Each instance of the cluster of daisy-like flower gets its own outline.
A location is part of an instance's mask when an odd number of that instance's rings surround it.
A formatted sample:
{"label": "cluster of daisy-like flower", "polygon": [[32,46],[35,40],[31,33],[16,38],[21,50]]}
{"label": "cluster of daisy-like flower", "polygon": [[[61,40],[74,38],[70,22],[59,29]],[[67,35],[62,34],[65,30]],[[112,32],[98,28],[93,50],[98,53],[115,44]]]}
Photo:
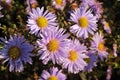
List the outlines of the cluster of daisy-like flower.
{"label": "cluster of daisy-like flower", "polygon": [[[69,26],[69,30],[68,32],[64,29],[59,26],[59,22],[57,21],[57,17],[55,13],[50,12],[43,7],[39,8],[39,5],[36,0],[26,0],[27,5],[26,12],[27,10],[29,16],[28,17],[27,26],[31,34],[35,35],[35,36],[39,37],[34,45],[34,46],[27,41],[25,39],[23,35],[22,36],[15,34],[14,36],[10,36],[10,39],[5,38],[1,38],[0,41],[4,44],[4,48],[0,51],[0,57],[3,61],[3,63],[7,63],[9,67],[9,71],[12,72],[10,71],[20,72],[24,70],[24,64],[22,63],[27,63],[32,64],[32,52],[34,49],[34,47],[37,46],[38,50],[38,54],[37,55],[44,65],[49,64],[47,63],[51,61],[53,63],[53,67],[48,72],[44,69],[39,80],[65,80],[66,78],[65,74],[62,73],[62,70],[58,70],[58,68],[54,67],[54,63],[60,65],[62,69],[66,69],[69,73],[73,73],[75,74],[80,72],[81,71],[92,71],[92,68],[96,66],[97,61],[99,58],[102,62],[103,61],[105,57],[106,59],[108,54],[107,49],[105,45],[105,42],[104,37],[102,33],[98,32],[98,28],[97,21],[101,19],[102,11],[103,13],[101,3],[95,0],[82,0],[78,8],[76,8],[70,12],[70,19],[68,19],[68,21],[74,23]],[[73,0],[52,0],[53,6],[54,7],[58,10],[64,10],[65,6],[68,3],[65,1],[72,3],[75,1]],[[104,26],[104,29],[109,33],[111,33],[111,31],[108,23],[103,18],[102,22]],[[0,12],[0,17],[4,17],[3,16]],[[87,41],[88,40],[85,40],[89,38],[89,45]],[[74,36],[74,39],[69,37]],[[1,6],[0,9],[1,11]]]}

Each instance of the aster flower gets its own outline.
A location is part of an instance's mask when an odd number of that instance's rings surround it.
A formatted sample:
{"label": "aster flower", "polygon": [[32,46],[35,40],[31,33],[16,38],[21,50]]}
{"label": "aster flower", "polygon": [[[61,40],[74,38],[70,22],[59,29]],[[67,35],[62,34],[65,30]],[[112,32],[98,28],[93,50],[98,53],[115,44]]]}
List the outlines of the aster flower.
{"label": "aster flower", "polygon": [[97,17],[97,18],[101,18],[101,14],[103,13],[102,3],[101,3],[96,0],[82,0],[82,4],[83,3],[89,4],[87,5],[92,9],[94,13]]}
{"label": "aster flower", "polygon": [[52,0],[52,4],[56,9],[60,9],[63,10],[66,5],[66,0]]}
{"label": "aster flower", "polygon": [[67,38],[68,36],[69,35],[63,33],[65,32],[62,28],[58,30],[58,26],[57,28],[54,28],[54,29],[50,31],[50,30],[46,32],[42,35],[41,34],[42,39],[37,41],[37,44],[40,50],[39,49],[38,53],[40,56],[41,54],[40,59],[43,60],[43,64],[47,64],[47,62],[51,60],[53,63],[53,64],[58,63],[58,64],[61,62],[58,62],[62,59],[59,59],[63,56],[68,56],[64,53],[66,53],[67,46],[69,45],[68,41],[69,42]]}
{"label": "aster flower", "polygon": [[58,68],[56,67],[52,67],[54,68],[50,68],[49,72],[45,70],[43,70],[43,71],[40,78],[38,79],[41,80],[66,80],[66,75],[62,73],[62,70],[58,70]]}
{"label": "aster flower", "polygon": [[106,58],[108,54],[109,53],[105,50],[107,49],[104,44],[104,42],[103,35],[100,33],[101,34],[97,33],[93,36],[91,44],[91,50],[93,50],[97,52],[98,57],[102,60],[104,59],[102,58]]}
{"label": "aster flower", "polygon": [[25,42],[25,40],[23,36],[19,36],[15,35],[12,37],[12,35],[8,41],[7,38],[3,39],[5,38],[1,38],[2,41],[4,45],[4,48],[0,51],[0,55],[3,60],[4,60],[3,63],[9,62],[8,63],[10,73],[12,71],[19,72],[23,71],[24,66],[23,65],[23,61],[26,65],[26,63],[32,64],[32,59],[30,58],[31,54],[30,52],[33,50],[33,46],[31,45],[27,42]]}
{"label": "aster flower", "polygon": [[85,39],[88,38],[88,33],[92,34],[93,36],[95,30],[96,31],[97,30],[97,26],[96,21],[97,23],[96,16],[93,16],[92,11],[87,9],[89,8],[88,7],[82,6],[79,7],[79,8],[72,12],[74,13],[71,13],[70,20],[75,23],[74,25],[70,27],[70,31],[75,34],[77,35],[75,36],[81,37]]}
{"label": "aster flower", "polygon": [[71,41],[70,47],[67,52],[68,56],[69,55],[67,58],[63,58],[62,62],[63,60],[62,68],[68,69],[68,72],[71,73],[75,73],[75,74],[79,72],[80,71],[84,70],[84,67],[88,65],[87,64],[84,60],[86,58],[87,58],[89,57],[85,54],[87,51],[86,45],[85,47],[84,44],[80,44],[78,40],[74,39],[76,40]]}
{"label": "aster flower", "polygon": [[37,7],[36,9],[32,9],[32,12],[29,12],[29,18],[27,22],[29,23],[27,24],[30,30],[31,35],[32,34],[36,34],[37,36],[37,33],[39,37],[39,32],[45,33],[43,32],[47,30],[49,29],[49,30],[56,26],[57,25],[56,20],[56,15],[50,12],[49,13],[47,9],[44,13],[44,7],[41,8],[41,9]]}
{"label": "aster flower", "polygon": [[33,10],[32,9],[32,8],[36,8],[38,5],[37,1],[35,0],[26,0],[27,8],[26,9],[28,13]]}
{"label": "aster flower", "polygon": [[99,2],[95,0],[93,4],[94,5],[91,5],[92,10],[93,8],[94,14],[98,17],[96,18],[101,18],[101,14],[103,13],[102,3]]}
{"label": "aster flower", "polygon": [[98,65],[96,64],[97,62],[98,57],[95,53],[94,51],[88,51],[87,56],[89,56],[88,60],[88,64],[85,68],[85,71],[91,72],[93,68],[94,67]]}
{"label": "aster flower", "polygon": [[105,26],[103,26],[105,31],[110,34],[111,34],[111,30],[108,22],[103,19],[102,22],[102,24]]}

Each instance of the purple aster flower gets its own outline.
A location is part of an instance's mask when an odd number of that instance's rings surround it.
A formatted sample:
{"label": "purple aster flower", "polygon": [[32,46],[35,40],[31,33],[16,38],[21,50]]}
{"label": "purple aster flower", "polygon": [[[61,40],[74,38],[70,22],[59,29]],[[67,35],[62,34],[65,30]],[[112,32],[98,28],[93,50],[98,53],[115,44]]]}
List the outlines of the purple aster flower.
{"label": "purple aster flower", "polygon": [[104,59],[102,58],[106,58],[108,54],[109,53],[105,50],[107,49],[104,44],[104,42],[103,35],[100,33],[101,34],[97,33],[93,36],[91,44],[91,50],[93,50],[97,52],[98,57],[102,60]]}
{"label": "purple aster flower", "polygon": [[108,22],[103,19],[102,22],[102,24],[105,26],[103,26],[105,31],[110,34],[111,34],[111,30]]}
{"label": "purple aster flower", "polygon": [[94,14],[98,17],[96,18],[101,18],[101,14],[103,13],[103,9],[101,4],[103,4],[95,0],[93,4],[94,5],[91,5],[92,10],[93,8]]}
{"label": "purple aster flower", "polygon": [[8,62],[9,68],[10,73],[12,71],[19,72],[23,71],[24,66],[23,65],[23,61],[26,65],[26,63],[32,64],[32,60],[30,56],[33,54],[29,53],[33,50],[33,46],[31,45],[27,42],[25,42],[25,40],[23,36],[19,36],[15,35],[12,37],[11,35],[9,40],[2,38],[1,39],[4,45],[4,48],[0,51],[0,55],[4,61],[2,62],[4,63]]}
{"label": "purple aster flower", "polygon": [[45,70],[43,70],[43,71],[40,78],[38,79],[41,80],[66,80],[66,75],[62,73],[62,70],[58,70],[58,68],[56,67],[52,67],[54,68],[50,68],[49,72]]}
{"label": "purple aster flower", "polygon": [[80,71],[84,70],[84,67],[88,65],[87,64],[84,60],[86,58],[87,58],[89,57],[85,54],[87,51],[86,45],[85,47],[84,44],[80,44],[78,40],[74,39],[76,40],[71,41],[70,47],[69,48],[67,52],[68,56],[67,58],[63,58],[62,62],[63,60],[62,68],[68,69],[68,72],[71,73],[75,73],[75,74],[79,72]]}
{"label": "purple aster flower", "polygon": [[49,30],[56,26],[57,26],[56,19],[56,15],[50,12],[49,13],[47,9],[44,13],[44,7],[41,8],[41,9],[37,7],[36,9],[32,9],[32,12],[29,12],[29,18],[27,22],[29,23],[27,24],[30,30],[31,35],[32,34],[36,34],[37,36],[37,33],[39,37],[39,32],[45,33],[43,32],[47,30],[49,29]]}
{"label": "purple aster flower", "polygon": [[42,39],[37,41],[37,44],[40,49],[38,52],[40,56],[41,54],[40,59],[42,59],[44,64],[47,64],[50,59],[53,63],[54,65],[57,61],[58,65],[60,62],[59,62],[61,57],[63,56],[67,56],[66,53],[67,47],[69,44],[69,40],[67,39],[68,35],[63,33],[65,32],[62,28],[58,30],[58,26],[57,28],[55,28],[52,30],[47,31],[41,35]]}
{"label": "purple aster flower", "polygon": [[93,67],[97,66],[97,63],[96,65],[98,57],[95,53],[94,51],[89,51],[87,54],[87,56],[89,56],[88,60],[88,64],[85,68],[85,71],[91,72]]}
{"label": "purple aster flower", "polygon": [[66,0],[52,0],[52,4],[56,9],[60,9],[63,10],[66,5]]}
{"label": "purple aster flower", "polygon": [[26,9],[28,13],[33,10],[32,9],[32,8],[36,8],[38,5],[37,1],[35,0],[26,0],[27,8]]}
{"label": "purple aster flower", "polygon": [[92,9],[94,13],[97,17],[97,18],[101,18],[101,14],[103,13],[102,3],[101,3],[96,0],[82,0],[82,3],[84,3],[88,4],[91,9]]}
{"label": "purple aster flower", "polygon": [[80,6],[79,8],[74,11],[73,10],[73,14],[72,12],[70,18],[71,21],[77,23],[75,24],[74,25],[70,27],[70,31],[75,34],[76,34],[76,36],[84,38],[84,39],[88,37],[88,33],[92,34],[93,36],[95,30],[96,31],[97,30],[97,26],[96,21],[97,23],[96,16],[93,16],[92,11],[87,9],[89,8],[86,6],[87,7],[83,6]]}

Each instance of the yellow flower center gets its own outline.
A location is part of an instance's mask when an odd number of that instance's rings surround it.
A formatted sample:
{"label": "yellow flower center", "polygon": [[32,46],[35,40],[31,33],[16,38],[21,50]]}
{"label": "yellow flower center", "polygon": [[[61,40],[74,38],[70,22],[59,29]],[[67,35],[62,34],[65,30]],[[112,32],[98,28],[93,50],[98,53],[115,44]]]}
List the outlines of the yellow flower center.
{"label": "yellow flower center", "polygon": [[105,26],[108,28],[109,27],[109,23],[107,22],[105,22]]}
{"label": "yellow flower center", "polygon": [[52,39],[52,41],[51,39],[47,45],[47,48],[50,52],[54,52],[58,50],[59,48],[59,43],[56,39]]}
{"label": "yellow flower center", "polygon": [[85,17],[80,17],[78,21],[80,27],[85,28],[88,26],[89,22],[87,18]]}
{"label": "yellow flower center", "polygon": [[74,62],[75,61],[78,59],[78,54],[75,50],[71,50],[70,52],[69,50],[69,59]]}
{"label": "yellow flower center", "polygon": [[101,51],[104,51],[105,47],[103,43],[99,43],[98,45],[98,49]]}
{"label": "yellow flower center", "polygon": [[61,5],[62,5],[62,0],[55,0],[56,2],[56,4]]}
{"label": "yellow flower center", "polygon": [[55,76],[51,76],[47,79],[50,80],[60,80]]}
{"label": "yellow flower center", "polygon": [[11,59],[17,59],[21,54],[21,50],[16,46],[11,47],[8,51],[8,54]]}
{"label": "yellow flower center", "polygon": [[48,20],[44,17],[43,16],[39,17],[36,21],[37,25],[41,28],[46,28],[48,24]]}

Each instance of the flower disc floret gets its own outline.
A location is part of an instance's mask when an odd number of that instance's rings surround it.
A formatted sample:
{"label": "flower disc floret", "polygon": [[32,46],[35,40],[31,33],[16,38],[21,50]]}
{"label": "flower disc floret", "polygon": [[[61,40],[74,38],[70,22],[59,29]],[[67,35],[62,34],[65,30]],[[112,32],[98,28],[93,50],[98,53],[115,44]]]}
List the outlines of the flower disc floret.
{"label": "flower disc floret", "polygon": [[56,76],[52,75],[53,76],[50,76],[48,80],[59,80]]}
{"label": "flower disc floret", "polygon": [[46,28],[48,24],[48,20],[44,17],[43,16],[39,17],[36,21],[37,25],[41,28]]}
{"label": "flower disc floret", "polygon": [[78,21],[78,22],[80,26],[80,27],[85,28],[88,26],[89,22],[87,18],[85,17],[80,17]]}
{"label": "flower disc floret", "polygon": [[69,59],[72,61],[76,61],[78,58],[78,54],[75,50],[71,50],[70,52],[69,50]]}
{"label": "flower disc floret", "polygon": [[9,56],[11,59],[15,59],[19,58],[20,54],[21,56],[21,50],[16,46],[11,47],[8,51]]}
{"label": "flower disc floret", "polygon": [[47,45],[47,48],[50,52],[54,52],[58,50],[59,48],[59,43],[56,39],[52,39],[52,41],[51,39]]}

